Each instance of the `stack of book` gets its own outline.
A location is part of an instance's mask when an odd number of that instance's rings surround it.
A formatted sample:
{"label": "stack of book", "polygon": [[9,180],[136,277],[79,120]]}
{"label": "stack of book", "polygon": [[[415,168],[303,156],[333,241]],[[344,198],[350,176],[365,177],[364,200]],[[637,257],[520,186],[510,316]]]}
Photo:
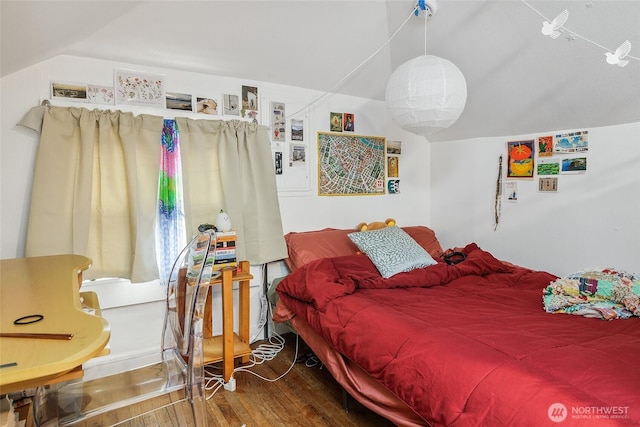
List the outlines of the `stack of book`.
{"label": "stack of book", "polygon": [[236,247],[237,235],[235,229],[227,232],[216,232],[216,241],[214,257],[213,270],[216,271],[226,267],[232,267],[237,268],[238,264],[236,256]]}

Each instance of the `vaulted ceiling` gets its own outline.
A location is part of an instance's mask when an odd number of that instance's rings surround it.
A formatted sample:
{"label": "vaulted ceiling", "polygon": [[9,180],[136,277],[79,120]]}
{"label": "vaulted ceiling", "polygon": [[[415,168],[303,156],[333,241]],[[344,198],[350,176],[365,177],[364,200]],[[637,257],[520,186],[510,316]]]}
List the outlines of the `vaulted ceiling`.
{"label": "vaulted ceiling", "polygon": [[[387,81],[396,66],[425,52],[451,60],[465,74],[468,90],[466,109],[460,119],[450,128],[428,138],[432,141],[508,135],[562,129],[579,129],[640,121],[640,1],[531,1],[439,0],[437,14],[426,23],[423,17],[410,16],[416,0],[301,1],[15,1],[1,0],[1,73],[3,77],[56,55],[67,54],[256,80],[328,91],[382,46],[407,19],[406,24],[388,44],[333,91],[383,101]],[[560,14],[565,8],[570,12],[565,32],[555,39],[541,34],[542,22]],[[607,64],[604,53],[615,50],[626,39],[633,45],[626,68]]]}

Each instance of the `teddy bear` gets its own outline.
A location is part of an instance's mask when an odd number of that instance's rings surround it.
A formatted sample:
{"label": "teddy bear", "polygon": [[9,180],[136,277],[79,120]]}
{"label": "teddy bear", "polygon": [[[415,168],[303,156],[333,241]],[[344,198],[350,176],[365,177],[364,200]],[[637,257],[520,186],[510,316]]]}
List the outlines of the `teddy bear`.
{"label": "teddy bear", "polygon": [[375,230],[387,227],[391,227],[396,225],[396,221],[392,218],[388,218],[383,222],[372,222],[368,224],[363,222],[359,224],[356,228],[359,231],[368,231]]}

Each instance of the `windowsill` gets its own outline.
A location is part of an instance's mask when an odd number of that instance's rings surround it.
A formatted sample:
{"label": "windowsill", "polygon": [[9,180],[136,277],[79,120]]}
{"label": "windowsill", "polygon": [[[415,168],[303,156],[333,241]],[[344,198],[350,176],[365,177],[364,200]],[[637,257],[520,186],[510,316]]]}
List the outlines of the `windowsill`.
{"label": "windowsill", "polygon": [[111,308],[128,306],[160,301],[164,301],[166,297],[166,293],[164,288],[157,280],[141,283],[132,284],[129,280],[114,278],[107,279],[84,280],[81,289],[83,291],[95,291],[100,302],[100,306],[103,310]]}
{"label": "windowsill", "polygon": [[[131,283],[128,279],[110,278],[105,279],[87,280],[83,281],[81,291],[92,291],[96,292],[102,310],[113,308],[163,301],[166,299],[166,291],[164,286],[160,284],[159,280],[153,280],[148,282],[138,283]],[[261,286],[262,280],[261,268],[252,266],[251,271],[255,278],[250,283],[250,287]],[[233,286],[234,290],[238,288],[239,284],[234,281]]]}

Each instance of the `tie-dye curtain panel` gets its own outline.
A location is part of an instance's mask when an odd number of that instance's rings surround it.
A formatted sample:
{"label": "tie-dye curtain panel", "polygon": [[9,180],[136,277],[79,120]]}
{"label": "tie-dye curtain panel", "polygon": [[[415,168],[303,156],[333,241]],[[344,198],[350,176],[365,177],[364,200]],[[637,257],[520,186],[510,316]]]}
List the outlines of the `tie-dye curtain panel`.
{"label": "tie-dye curtain panel", "polygon": [[160,281],[164,284],[167,280],[173,263],[177,256],[179,251],[186,243],[182,189],[180,165],[180,152],[178,127],[176,121],[165,119],[161,139],[162,145],[161,152],[159,184],[158,223],[157,244]]}

